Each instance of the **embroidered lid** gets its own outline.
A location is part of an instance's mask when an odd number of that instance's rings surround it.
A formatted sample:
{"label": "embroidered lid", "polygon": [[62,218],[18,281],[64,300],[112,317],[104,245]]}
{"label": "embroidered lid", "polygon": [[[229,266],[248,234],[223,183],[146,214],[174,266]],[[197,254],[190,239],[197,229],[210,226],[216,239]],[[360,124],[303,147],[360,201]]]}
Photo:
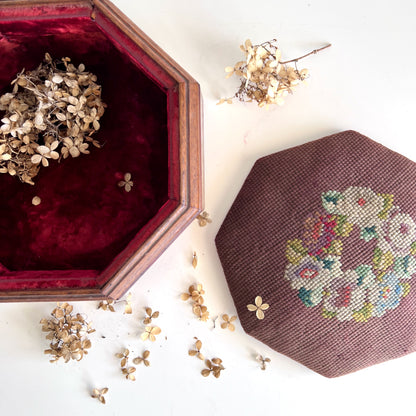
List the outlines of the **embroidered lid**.
{"label": "embroidered lid", "polygon": [[354,131],[346,131],[259,159],[253,167],[217,235],[216,244],[225,275],[243,327],[246,332],[283,354],[328,377],[335,377],[416,351],[416,288],[412,279],[416,271],[416,163]]}

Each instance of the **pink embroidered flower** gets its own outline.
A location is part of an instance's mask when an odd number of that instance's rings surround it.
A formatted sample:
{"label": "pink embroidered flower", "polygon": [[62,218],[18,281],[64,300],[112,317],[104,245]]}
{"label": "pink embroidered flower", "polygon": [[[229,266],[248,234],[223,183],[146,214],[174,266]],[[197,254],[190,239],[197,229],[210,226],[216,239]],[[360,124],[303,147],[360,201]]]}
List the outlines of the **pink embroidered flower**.
{"label": "pink embroidered flower", "polygon": [[366,291],[358,285],[359,275],[353,270],[347,270],[342,277],[334,279],[329,285],[328,289],[329,295],[324,302],[324,308],[328,311],[337,313],[337,319],[341,321],[352,320],[354,312],[359,310],[364,306],[367,295]]}
{"label": "pink embroidered flower", "polygon": [[383,209],[384,205],[384,200],[382,196],[378,195],[369,188],[361,187],[349,187],[343,192],[341,197],[337,202],[336,207],[339,213],[346,216],[349,222],[359,225],[361,227],[370,227],[379,224],[381,220],[378,215]]}
{"label": "pink embroidered flower", "polygon": [[337,225],[337,221],[335,220],[333,215],[322,215],[319,213],[314,213],[316,214],[308,218],[305,222],[305,226],[306,230],[303,237],[303,241],[308,250],[308,254],[311,256],[322,256],[324,253],[323,249],[328,249],[336,236],[334,229]]}
{"label": "pink embroidered flower", "polygon": [[298,265],[290,264],[286,267],[285,274],[285,278],[289,280],[293,289],[299,289],[304,288],[308,290],[312,290],[322,288],[332,279],[330,270],[326,269],[322,263],[311,258],[313,257],[305,256]]}
{"label": "pink embroidered flower", "polygon": [[399,256],[403,257],[410,253],[409,252],[412,244],[416,239],[416,225],[410,215],[404,213],[396,212],[391,219],[382,223],[377,227],[378,241],[378,246],[383,253],[390,252],[395,256]]}

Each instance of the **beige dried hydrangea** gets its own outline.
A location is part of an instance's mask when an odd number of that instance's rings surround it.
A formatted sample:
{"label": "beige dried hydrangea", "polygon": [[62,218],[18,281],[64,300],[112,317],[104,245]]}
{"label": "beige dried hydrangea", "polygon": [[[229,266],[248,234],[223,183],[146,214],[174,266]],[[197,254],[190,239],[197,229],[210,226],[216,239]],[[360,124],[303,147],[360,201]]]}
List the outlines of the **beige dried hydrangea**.
{"label": "beige dried hydrangea", "polygon": [[73,314],[73,306],[67,303],[62,304],[58,303],[56,308],[51,312],[52,318],[40,320],[43,332],[48,332],[46,339],[50,340],[50,348],[43,352],[52,356],[51,362],[56,362],[62,357],[66,363],[72,359],[79,361],[88,353],[87,349],[91,348],[91,342],[86,336],[95,331],[92,327],[91,323],[87,322],[83,316],[79,313]]}
{"label": "beige dried hydrangea", "polygon": [[0,96],[0,112],[4,112],[0,125],[0,173],[8,173],[19,178],[23,183],[34,184],[33,179],[39,172],[40,166],[47,167],[51,160],[58,160],[90,153],[89,148],[90,144],[100,148],[99,143],[91,137],[100,127],[99,121],[103,114],[106,106],[101,99],[101,86],[97,84],[97,76],[87,71],[82,63],[77,68],[68,57],[54,61],[47,52],[44,61],[37,69],[30,71],[22,70],[12,82],[13,90]]}
{"label": "beige dried hydrangea", "polygon": [[[231,104],[233,99],[250,102],[255,101],[261,107],[271,104],[283,105],[286,96],[292,93],[294,88],[306,79],[310,75],[307,69],[299,70],[296,64],[299,60],[331,46],[330,44],[318,49],[298,58],[287,61],[281,61],[281,51],[276,44],[276,39],[253,46],[250,40],[246,40],[245,44],[240,46],[245,55],[245,60],[238,62],[232,67],[226,67],[227,78],[235,75],[240,78],[241,83],[237,91],[233,97],[219,100],[218,104],[227,103]],[[287,65],[293,62],[295,67]]]}

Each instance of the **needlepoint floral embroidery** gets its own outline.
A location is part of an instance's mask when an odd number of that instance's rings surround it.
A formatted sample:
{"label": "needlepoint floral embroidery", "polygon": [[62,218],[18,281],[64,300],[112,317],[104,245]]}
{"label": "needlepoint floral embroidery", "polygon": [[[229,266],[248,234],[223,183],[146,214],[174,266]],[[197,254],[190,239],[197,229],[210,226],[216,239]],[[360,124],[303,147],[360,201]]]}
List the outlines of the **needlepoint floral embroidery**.
{"label": "needlepoint floral embroidery", "polygon": [[[304,221],[304,231],[301,237],[288,240],[286,248],[286,257],[288,261],[284,275],[293,289],[297,290],[298,297],[307,308],[320,306],[322,316],[329,319],[334,318],[343,321],[367,322],[371,317],[381,317],[390,310],[397,308],[402,300],[410,291],[409,279],[416,273],[416,224],[410,215],[401,211],[400,207],[393,204],[394,195],[378,193],[367,187],[350,187],[342,192],[331,190],[322,194],[322,210],[311,215]],[[348,244],[348,238],[354,229],[358,227],[360,238],[366,242],[375,242],[372,258],[354,269],[342,268],[342,248]]]}

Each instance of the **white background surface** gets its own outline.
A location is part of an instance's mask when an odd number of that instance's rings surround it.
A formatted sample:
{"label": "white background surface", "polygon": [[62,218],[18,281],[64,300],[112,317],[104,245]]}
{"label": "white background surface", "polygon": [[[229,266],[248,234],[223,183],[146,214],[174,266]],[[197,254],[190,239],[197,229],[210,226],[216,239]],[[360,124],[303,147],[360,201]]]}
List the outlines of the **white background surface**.
{"label": "white background surface", "polygon": [[[194,77],[201,84],[205,108],[205,177],[206,207],[214,222],[204,229],[193,223],[132,288],[134,312],[131,316],[123,315],[122,308],[115,314],[96,310],[97,302],[75,303],[75,307],[93,321],[97,332],[91,336],[93,348],[82,362],[51,364],[43,353],[48,344],[40,330],[39,320],[49,315],[53,303],[0,304],[0,415],[260,415],[410,415],[414,414],[414,374],[416,355],[411,355],[336,379],[325,379],[245,335],[238,323],[235,334],[194,319],[190,306],[178,298],[194,280],[202,282],[206,289],[206,303],[213,316],[235,311],[214,246],[214,238],[235,196],[254,162],[258,157],[346,129],[354,129],[416,161],[414,119],[416,90],[415,75],[416,5],[415,1],[314,0],[246,1],[156,0],[148,1],[114,0],[115,4]],[[239,45],[249,36],[256,44],[277,37],[285,59],[293,58],[331,41],[333,47],[302,62],[312,72],[308,86],[301,86],[284,106],[265,111],[249,104],[215,105],[220,97],[232,95],[238,81],[224,79],[224,67],[240,60]],[[136,383],[123,379],[114,353],[128,346],[135,357],[147,347],[150,351],[151,368],[138,367]],[[202,339],[205,355],[222,357],[226,368],[220,379],[201,377],[202,362],[186,355],[195,335]],[[163,331],[156,342],[144,344],[139,338],[143,308],[148,305],[162,312],[157,323]],[[109,387],[106,406],[88,397],[92,387]],[[257,352],[266,355],[273,360],[266,371],[261,371],[254,357]],[[199,254],[199,267],[194,271],[189,263],[193,250]]]}

